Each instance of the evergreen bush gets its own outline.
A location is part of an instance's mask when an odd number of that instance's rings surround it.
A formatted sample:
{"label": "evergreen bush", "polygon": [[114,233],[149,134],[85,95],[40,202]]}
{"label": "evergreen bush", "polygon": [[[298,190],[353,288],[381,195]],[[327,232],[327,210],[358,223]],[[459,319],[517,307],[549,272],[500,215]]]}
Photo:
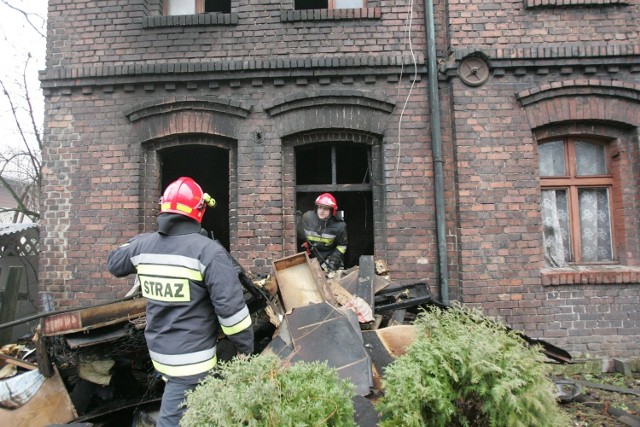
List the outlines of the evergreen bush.
{"label": "evergreen bush", "polygon": [[354,408],[352,399],[355,394],[355,387],[348,381],[339,379],[336,370],[328,367],[326,363],[314,362],[300,362],[288,367],[282,366],[279,358],[271,353],[249,358],[236,358],[228,362],[220,362],[216,374],[208,377],[194,390],[186,395],[187,410],[180,423],[181,427],[219,426],[223,427],[238,426],[264,427],[307,426],[355,426],[354,417]]}
{"label": "evergreen bush", "polygon": [[483,317],[479,311],[456,304],[447,310],[437,308],[421,312],[415,322],[419,336],[405,353],[385,369],[383,381],[384,394],[375,405],[381,416],[380,426],[422,427],[427,426],[503,426],[507,427],[530,426],[569,426],[569,421],[559,408],[553,395],[554,386],[547,376],[549,368],[544,362],[544,356],[537,348],[529,346],[514,332],[494,320]]}

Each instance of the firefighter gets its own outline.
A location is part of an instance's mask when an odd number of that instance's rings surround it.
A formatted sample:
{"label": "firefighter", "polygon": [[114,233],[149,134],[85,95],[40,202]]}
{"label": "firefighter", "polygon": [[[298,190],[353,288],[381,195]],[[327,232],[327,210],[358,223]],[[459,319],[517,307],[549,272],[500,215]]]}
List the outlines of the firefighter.
{"label": "firefighter", "polygon": [[243,297],[242,285],[229,255],[219,243],[200,234],[202,218],[207,207],[215,203],[192,178],[181,177],[167,187],[160,201],[160,213],[157,219],[158,232],[138,235],[108,254],[108,269],[116,278],[136,273],[143,295],[147,300],[145,337],[154,368],[166,380],[157,427],[177,426],[186,409],[181,405],[185,398],[185,392],[193,389],[217,363],[216,346],[220,329],[234,343],[239,353],[250,355],[255,347],[250,314]]}
{"label": "firefighter", "polygon": [[323,193],[315,199],[315,209],[307,212],[298,219],[297,230],[299,238],[304,240],[303,246],[311,258],[317,258],[323,270],[329,272],[344,268],[344,258],[348,243],[346,223],[336,215],[338,207],[334,196],[329,193]]}

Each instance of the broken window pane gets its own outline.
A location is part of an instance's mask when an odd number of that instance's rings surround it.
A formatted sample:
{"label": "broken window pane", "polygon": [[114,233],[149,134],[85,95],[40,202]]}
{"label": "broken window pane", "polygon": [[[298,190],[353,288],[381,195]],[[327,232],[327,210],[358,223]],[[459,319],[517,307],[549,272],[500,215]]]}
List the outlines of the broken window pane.
{"label": "broken window pane", "polygon": [[296,149],[296,177],[298,185],[332,184],[332,171],[331,146],[328,145],[314,146],[310,148],[306,147],[301,147]]}
{"label": "broken window pane", "polygon": [[369,183],[368,153],[369,149],[367,146],[357,145],[336,145],[336,180],[338,184],[356,184]]}

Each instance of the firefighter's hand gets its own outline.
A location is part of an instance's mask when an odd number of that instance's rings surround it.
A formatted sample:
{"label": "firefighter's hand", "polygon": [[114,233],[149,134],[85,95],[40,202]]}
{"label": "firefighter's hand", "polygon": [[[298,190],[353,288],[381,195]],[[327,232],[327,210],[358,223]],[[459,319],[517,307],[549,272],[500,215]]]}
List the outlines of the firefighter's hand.
{"label": "firefighter's hand", "polygon": [[308,255],[311,255],[311,250],[310,246],[308,242],[304,242],[301,246]]}
{"label": "firefighter's hand", "polygon": [[324,264],[326,264],[327,269],[331,271],[336,271],[341,268],[343,268],[343,263],[341,258],[332,254],[332,255],[328,256]]}

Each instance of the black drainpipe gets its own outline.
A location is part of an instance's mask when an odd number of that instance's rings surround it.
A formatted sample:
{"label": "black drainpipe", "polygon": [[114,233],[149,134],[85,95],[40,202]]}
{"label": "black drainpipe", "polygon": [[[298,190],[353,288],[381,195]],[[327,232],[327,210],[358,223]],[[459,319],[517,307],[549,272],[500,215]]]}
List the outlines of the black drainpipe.
{"label": "black drainpipe", "polygon": [[425,11],[424,15],[426,34],[428,70],[428,89],[431,124],[431,139],[434,168],[434,183],[437,238],[438,246],[439,286],[441,302],[445,304],[449,304],[448,273],[448,264],[445,223],[444,194],[443,167],[441,133],[441,124],[438,88],[438,76],[436,56],[433,4],[433,0],[425,0],[424,7]]}

